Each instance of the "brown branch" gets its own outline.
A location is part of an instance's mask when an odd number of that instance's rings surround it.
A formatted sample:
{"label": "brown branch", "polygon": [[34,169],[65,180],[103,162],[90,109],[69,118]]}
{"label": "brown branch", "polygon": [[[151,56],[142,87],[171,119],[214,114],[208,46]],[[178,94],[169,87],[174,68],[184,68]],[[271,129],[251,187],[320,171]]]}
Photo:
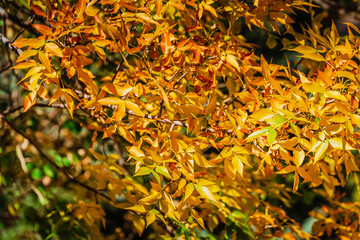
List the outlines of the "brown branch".
{"label": "brown branch", "polygon": [[111,202],[115,202],[113,200],[103,193],[93,188],[86,184],[81,182],[69,173],[63,168],[57,165],[53,159],[44,152],[43,151],[40,147],[38,143],[30,137],[28,136],[20,130],[13,124],[9,121],[3,113],[0,113],[4,120],[7,124],[9,126],[16,132],[22,136],[30,142],[37,150],[43,158],[44,158],[59,171],[63,173],[69,180],[96,194],[97,195],[99,195],[108,200]]}

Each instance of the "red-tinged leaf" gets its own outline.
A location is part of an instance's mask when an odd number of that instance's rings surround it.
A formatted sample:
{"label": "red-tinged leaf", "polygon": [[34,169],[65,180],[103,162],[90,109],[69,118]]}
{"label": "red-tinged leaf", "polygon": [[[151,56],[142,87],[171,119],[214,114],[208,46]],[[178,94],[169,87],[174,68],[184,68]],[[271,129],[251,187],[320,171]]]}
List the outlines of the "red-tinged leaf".
{"label": "red-tinged leaf", "polygon": [[134,103],[129,101],[125,101],[125,104],[126,108],[134,112],[137,116],[141,116],[142,117],[144,115],[139,107],[139,106]]}
{"label": "red-tinged leaf", "polygon": [[33,60],[29,60],[29,61],[19,63],[16,65],[10,68],[13,69],[23,69],[32,67],[38,64],[37,63],[37,62]]}
{"label": "red-tinged leaf", "polygon": [[171,44],[170,38],[170,34],[167,32],[163,34],[162,37],[160,44],[161,49],[164,54],[168,54],[170,49],[171,49],[172,45]]}
{"label": "red-tinged leaf", "polygon": [[53,71],[50,64],[49,58],[41,51],[39,51],[38,54],[39,59],[43,65],[44,65],[46,69],[49,73],[53,72]]}
{"label": "red-tinged leaf", "polygon": [[136,16],[137,17],[142,20],[146,22],[147,23],[157,24],[155,25],[159,24],[151,18],[148,14],[144,13],[137,13]]}
{"label": "red-tinged leaf", "polygon": [[298,168],[298,172],[301,177],[302,177],[307,181],[311,182],[313,181],[311,177],[310,176],[303,167],[299,167],[301,168]]}
{"label": "red-tinged leaf", "polygon": [[295,167],[297,166],[289,165],[287,166],[281,170],[276,173],[279,174],[285,174],[296,171],[297,168]]}
{"label": "red-tinged leaf", "polygon": [[104,98],[97,101],[102,105],[119,105],[123,103],[125,101],[117,97],[106,97],[108,98]]}
{"label": "red-tinged leaf", "polygon": [[327,141],[322,142],[317,148],[316,147],[314,158],[314,164],[319,160],[322,158],[328,148],[329,144],[329,142]]}
{"label": "red-tinged leaf", "polygon": [[33,4],[32,3],[31,8],[34,12],[35,14],[41,16],[45,18],[47,18],[47,16],[45,12],[44,12],[40,6]]}
{"label": "red-tinged leaf", "polygon": [[31,38],[27,39],[28,38],[22,38],[24,39],[19,39],[15,41],[15,42],[10,45],[12,45],[18,48],[22,48],[27,46],[35,49],[39,48],[43,46],[44,46],[45,42],[44,40],[35,38]]}
{"label": "red-tinged leaf", "polygon": [[52,42],[50,42],[45,45],[45,50],[50,53],[54,55],[59,57],[63,57],[63,54],[61,50],[58,46],[58,45]]}
{"label": "red-tinged leaf", "polygon": [[17,59],[16,62],[21,62],[32,56],[36,55],[38,52],[38,50],[26,50],[22,52]]}
{"label": "red-tinged leaf", "polygon": [[39,24],[32,24],[33,27],[42,34],[45,35],[51,35],[52,33],[52,29],[49,27],[45,25]]}
{"label": "red-tinged leaf", "polygon": [[77,4],[75,8],[75,12],[77,16],[81,16],[82,14],[85,10],[87,1],[85,0],[78,0]]}

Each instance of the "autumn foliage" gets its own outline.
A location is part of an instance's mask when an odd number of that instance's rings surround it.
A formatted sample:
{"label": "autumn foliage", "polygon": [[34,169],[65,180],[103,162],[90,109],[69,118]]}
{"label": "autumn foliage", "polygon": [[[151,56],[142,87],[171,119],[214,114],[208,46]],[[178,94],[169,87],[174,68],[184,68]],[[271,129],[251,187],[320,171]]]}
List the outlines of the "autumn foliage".
{"label": "autumn foliage", "polygon": [[[28,0],[29,10],[37,18],[31,27],[35,34],[24,34],[9,45],[10,51],[16,50],[20,53],[11,69],[22,76],[16,84],[25,89],[23,111],[40,119],[50,111],[61,110],[55,114],[79,125],[79,130],[65,132],[74,145],[64,143],[62,147],[51,144],[50,136],[41,141],[41,128],[35,134],[17,126],[13,116],[19,109],[0,112],[2,126],[18,136],[20,142],[26,140],[29,144],[21,149],[14,148],[10,151],[23,151],[42,166],[46,164],[57,175],[48,186],[66,184],[66,189],[73,194],[65,207],[47,210],[50,217],[69,218],[68,229],[75,225],[83,230],[73,236],[92,239],[107,237],[106,230],[110,220],[104,210],[121,211],[122,225],[118,225],[117,239],[125,239],[132,234],[146,238],[213,239],[265,239],[275,237],[285,239],[360,239],[358,198],[348,198],[344,189],[350,181],[358,190],[360,120],[359,103],[360,70],[359,65],[360,29],[347,22],[348,35],[340,37],[334,23],[328,28],[322,28],[319,17],[314,14],[317,6],[305,1],[285,0],[244,1],[206,0],[151,0],[145,1],[117,0],[35,1]],[[305,192],[313,192],[322,202],[308,213],[314,220],[311,231],[305,231],[294,215],[290,214],[295,199],[303,199]],[[258,47],[243,37],[244,30],[266,33],[266,46],[271,49],[278,46],[287,54],[278,62],[254,48]],[[295,28],[294,19],[299,11],[312,15],[311,24]],[[44,236],[61,236],[56,226]],[[61,162],[66,154],[69,164]]]}

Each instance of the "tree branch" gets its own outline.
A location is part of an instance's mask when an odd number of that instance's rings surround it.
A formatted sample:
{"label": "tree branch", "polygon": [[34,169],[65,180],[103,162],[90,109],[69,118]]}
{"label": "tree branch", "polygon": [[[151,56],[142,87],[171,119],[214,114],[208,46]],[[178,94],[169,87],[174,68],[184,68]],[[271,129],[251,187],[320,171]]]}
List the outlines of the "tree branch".
{"label": "tree branch", "polygon": [[86,184],[81,182],[69,173],[63,168],[59,167],[52,158],[45,153],[40,147],[38,143],[30,137],[28,136],[20,130],[13,124],[9,121],[3,113],[0,113],[4,120],[7,124],[9,126],[16,132],[28,140],[37,150],[43,158],[44,158],[59,171],[63,173],[69,180],[96,194],[101,196],[111,202],[115,202],[113,200],[103,193],[93,188]]}

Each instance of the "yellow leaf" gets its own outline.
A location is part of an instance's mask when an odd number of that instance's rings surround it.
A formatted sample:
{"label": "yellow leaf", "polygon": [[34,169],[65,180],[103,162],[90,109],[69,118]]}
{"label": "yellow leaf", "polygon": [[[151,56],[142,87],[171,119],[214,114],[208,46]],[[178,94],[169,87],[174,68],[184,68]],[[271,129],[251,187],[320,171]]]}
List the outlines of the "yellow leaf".
{"label": "yellow leaf", "polygon": [[203,5],[204,9],[208,11],[216,18],[218,18],[218,16],[215,9],[210,5],[203,2],[201,4]]}
{"label": "yellow leaf", "polygon": [[301,147],[297,146],[295,150],[293,151],[294,159],[295,160],[293,160],[297,168],[299,168],[303,162],[305,158],[305,153]]}
{"label": "yellow leaf", "polygon": [[157,212],[156,210],[152,209],[154,210],[149,211],[146,216],[146,228],[152,223],[154,222],[156,218],[156,214],[155,211]]}
{"label": "yellow leaf", "polygon": [[22,52],[17,59],[16,62],[21,62],[28,58],[37,54],[39,52],[36,50],[26,50]]}
{"label": "yellow leaf", "polygon": [[183,199],[182,200],[182,201],[186,201],[186,199],[188,199],[192,194],[195,188],[193,184],[192,183],[188,183],[186,186],[185,191],[185,195]]}
{"label": "yellow leaf", "polygon": [[355,114],[352,114],[351,116],[351,120],[354,121],[352,122],[356,124],[359,129],[360,127],[360,116]]}
{"label": "yellow leaf", "polygon": [[319,92],[321,93],[325,93],[325,88],[320,85],[316,83],[303,83],[302,86],[305,91],[313,93]]}
{"label": "yellow leaf", "polygon": [[216,107],[217,99],[216,94],[213,94],[211,99],[209,103],[207,105],[205,109],[205,115],[212,114],[214,111]]}
{"label": "yellow leaf", "polygon": [[194,185],[197,191],[200,195],[201,197],[211,200],[215,202],[217,202],[216,198],[215,197],[206,186],[195,185],[194,183]]}
{"label": "yellow leaf", "polygon": [[347,101],[347,100],[340,92],[336,91],[327,91],[326,90],[325,95],[327,98],[332,98],[337,99],[343,101]]}
{"label": "yellow leaf", "polygon": [[135,214],[134,216],[133,214],[133,222],[132,220],[135,229],[137,233],[141,236],[145,228],[145,220],[141,217]]}
{"label": "yellow leaf", "polygon": [[144,115],[139,107],[139,106],[134,103],[129,101],[125,101],[125,104],[126,108],[131,110],[138,116],[142,116],[140,117],[144,116]]}
{"label": "yellow leaf", "polygon": [[327,141],[322,142],[317,148],[316,147],[314,158],[314,165],[318,160],[322,159],[321,158],[325,153],[328,148],[329,142]]}
{"label": "yellow leaf", "polygon": [[142,213],[146,213],[146,209],[145,209],[144,205],[136,205],[129,207],[125,208],[125,209],[134,211]]}
{"label": "yellow leaf", "polygon": [[145,155],[141,149],[135,146],[130,146],[132,147],[128,148],[128,152],[133,156],[138,157],[145,157]]}
{"label": "yellow leaf", "polygon": [[241,71],[237,58],[235,56],[228,54],[225,59],[229,64],[230,62],[230,65],[234,67],[236,70]]}
{"label": "yellow leaf", "polygon": [[63,57],[63,54],[60,48],[55,43],[51,42],[50,42],[45,45],[45,50],[50,53],[54,55],[59,57]]}
{"label": "yellow leaf", "polygon": [[171,108],[168,97],[163,88],[159,85],[158,86],[159,90],[161,94],[162,99],[164,100],[165,105],[168,109],[172,109]]}
{"label": "yellow leaf", "polygon": [[289,49],[292,51],[295,51],[300,53],[304,55],[300,56],[300,57],[310,59],[316,61],[325,61],[325,58],[313,48],[308,46],[300,46],[293,49]]}
{"label": "yellow leaf", "polygon": [[243,164],[239,157],[236,154],[232,159],[232,163],[234,167],[241,176],[243,177]]}
{"label": "yellow leaf", "polygon": [[85,13],[89,16],[95,16],[99,11],[100,10],[95,7],[91,5],[87,7],[86,8]]}
{"label": "yellow leaf", "polygon": [[294,181],[293,190],[294,194],[298,189],[299,181],[299,176],[297,172],[295,172],[294,177]]}
{"label": "yellow leaf", "polygon": [[39,59],[44,66],[45,66],[46,70],[48,70],[49,74],[50,73],[52,72],[52,68],[51,68],[49,59],[48,59],[47,55],[46,55],[41,51],[39,51],[38,54]]}
{"label": "yellow leaf", "polygon": [[158,23],[151,18],[148,14],[144,13],[137,13],[136,16],[137,17],[144,21],[148,23],[152,23],[157,25]]}
{"label": "yellow leaf", "polygon": [[203,219],[199,216],[198,212],[194,209],[190,209],[191,216],[198,222],[203,229],[205,229],[204,223]]}
{"label": "yellow leaf", "polygon": [[330,145],[335,149],[348,150],[356,150],[356,149],[352,147],[349,143],[344,140],[344,139],[336,137],[337,138],[333,138],[327,141],[331,144]]}
{"label": "yellow leaf", "polygon": [[71,118],[73,118],[74,103],[73,99],[69,95],[65,93],[64,96],[67,104],[67,108],[70,114]]}

